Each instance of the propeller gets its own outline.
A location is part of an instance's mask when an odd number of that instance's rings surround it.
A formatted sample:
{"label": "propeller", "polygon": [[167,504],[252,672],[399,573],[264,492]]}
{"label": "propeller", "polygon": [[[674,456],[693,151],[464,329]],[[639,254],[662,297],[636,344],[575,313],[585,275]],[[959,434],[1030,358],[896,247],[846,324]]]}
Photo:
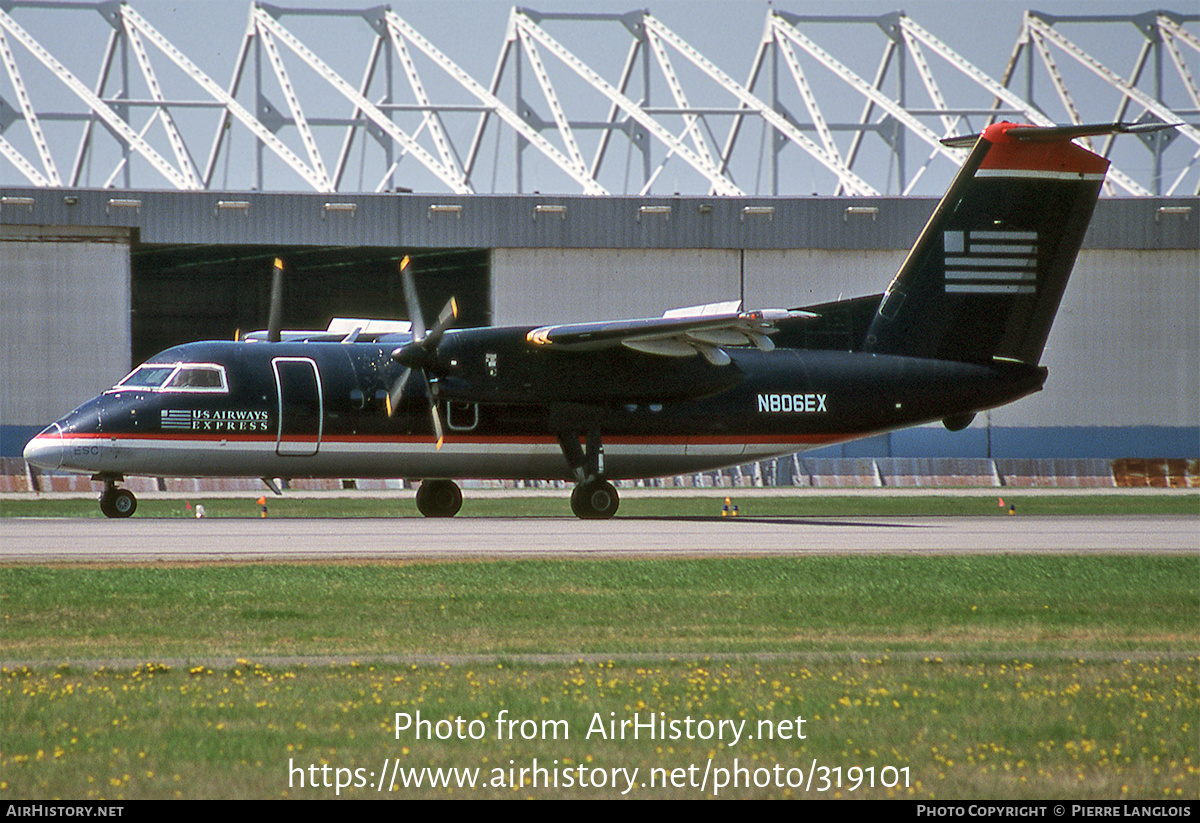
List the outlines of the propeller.
{"label": "propeller", "polygon": [[271,297],[270,302],[267,338],[269,342],[280,342],[281,338],[284,264],[282,258],[275,258],[273,267]]}
{"label": "propeller", "polygon": [[444,435],[439,409],[439,385],[434,370],[437,364],[437,347],[443,335],[452,325],[458,314],[457,302],[452,296],[439,315],[432,329],[427,329],[424,323],[410,266],[410,258],[406,255],[400,263],[402,285],[412,324],[412,341],[394,350],[391,354],[391,359],[406,367],[388,395],[387,410],[390,417],[398,405],[409,377],[413,370],[420,370],[426,383],[434,432],[438,450],[443,445]]}

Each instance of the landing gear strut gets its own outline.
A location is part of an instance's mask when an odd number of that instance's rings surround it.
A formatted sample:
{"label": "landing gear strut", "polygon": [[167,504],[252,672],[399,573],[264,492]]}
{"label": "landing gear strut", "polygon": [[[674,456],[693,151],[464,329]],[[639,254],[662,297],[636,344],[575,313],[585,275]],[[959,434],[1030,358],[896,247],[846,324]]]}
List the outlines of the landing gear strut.
{"label": "landing gear strut", "polygon": [[137,507],[137,500],[134,494],[126,489],[116,488],[116,478],[104,478],[104,489],[100,495],[99,503],[102,513],[109,518],[126,518],[133,515]]}
{"label": "landing gear strut", "polygon": [[453,481],[445,479],[423,480],[417,491],[416,500],[419,511],[426,517],[453,517],[460,510],[463,500],[461,490]]}
{"label": "landing gear strut", "polygon": [[599,430],[593,429],[586,433],[586,452],[581,446],[577,434],[558,434],[558,440],[564,455],[579,482],[571,496],[571,506],[574,514],[581,519],[609,519],[615,514],[619,505],[619,496],[615,487],[604,478],[604,462],[603,447]]}

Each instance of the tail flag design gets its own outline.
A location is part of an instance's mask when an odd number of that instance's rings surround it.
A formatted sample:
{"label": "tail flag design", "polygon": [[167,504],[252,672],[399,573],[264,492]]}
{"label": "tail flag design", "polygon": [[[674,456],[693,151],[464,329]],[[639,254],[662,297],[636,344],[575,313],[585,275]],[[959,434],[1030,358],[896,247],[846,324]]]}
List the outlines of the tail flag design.
{"label": "tail flag design", "polygon": [[1037,364],[1094,209],[1109,161],[1071,142],[1079,136],[1143,129],[1121,124],[1045,128],[998,122],[976,136],[947,140],[949,144],[973,149],[883,297],[867,331],[865,351],[981,363],[998,358]]}

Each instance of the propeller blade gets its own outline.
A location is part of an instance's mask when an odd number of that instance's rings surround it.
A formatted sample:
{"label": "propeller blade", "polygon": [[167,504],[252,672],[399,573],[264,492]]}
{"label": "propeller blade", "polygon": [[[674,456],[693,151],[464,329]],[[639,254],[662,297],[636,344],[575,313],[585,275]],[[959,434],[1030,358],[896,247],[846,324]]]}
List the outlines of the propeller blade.
{"label": "propeller blade", "polygon": [[387,397],[387,413],[391,417],[400,402],[405,384],[413,370],[420,369],[427,385],[433,429],[438,450],[442,447],[444,440],[444,431],[440,415],[438,391],[436,377],[431,376],[430,369],[437,365],[436,355],[440,340],[458,317],[458,307],[455,298],[451,297],[439,315],[432,329],[426,327],[422,316],[414,278],[411,269],[411,260],[407,255],[400,261],[400,271],[403,291],[412,324],[412,341],[395,349],[391,354],[391,359],[405,366],[405,370]]}
{"label": "propeller blade", "polygon": [[437,326],[444,331],[450,324],[453,320],[457,319],[458,309],[456,299],[452,296],[444,307],[438,318]]}
{"label": "propeller blade", "polygon": [[386,408],[388,417],[392,417],[398,407],[402,397],[404,389],[411,374],[412,368],[405,368],[401,375],[394,384],[386,399]]}
{"label": "propeller blade", "polygon": [[411,260],[406,254],[400,263],[400,269],[403,293],[412,325],[413,342],[422,341],[426,336],[426,329],[423,319],[414,279],[411,269]]}
{"label": "propeller blade", "polygon": [[428,394],[430,402],[430,409],[437,451],[441,449],[444,439],[444,433],[440,417],[439,404],[439,394],[437,382],[429,377],[428,372],[425,375]]}
{"label": "propeller blade", "polygon": [[[440,450],[444,441],[444,431],[440,416],[437,383],[423,371],[430,403],[430,410],[435,438],[436,448]],[[399,406],[405,388],[413,369],[409,366],[403,372],[385,399],[387,416],[392,417]]]}
{"label": "propeller blade", "polygon": [[273,264],[272,283],[268,323],[268,342],[277,342],[281,340],[284,265],[282,258],[275,258]]}
{"label": "propeller blade", "polygon": [[422,342],[422,346],[430,350],[435,349],[441,337],[450,327],[457,318],[458,310],[456,299],[451,296],[439,316],[433,328]]}
{"label": "propeller blade", "polygon": [[436,440],[436,449],[440,450],[443,444],[444,435],[437,402],[431,402],[430,406],[434,431]]}

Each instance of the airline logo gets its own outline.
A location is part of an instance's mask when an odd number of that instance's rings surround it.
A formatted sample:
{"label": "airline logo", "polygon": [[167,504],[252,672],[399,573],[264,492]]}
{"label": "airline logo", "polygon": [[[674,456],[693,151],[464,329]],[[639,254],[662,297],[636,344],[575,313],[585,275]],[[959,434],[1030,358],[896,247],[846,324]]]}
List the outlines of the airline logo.
{"label": "airline logo", "polygon": [[264,432],[269,430],[268,412],[251,410],[162,410],[160,414],[160,425],[163,430],[191,431],[236,432]]}
{"label": "airline logo", "polygon": [[946,293],[1003,295],[1036,294],[1038,256],[1038,234],[1030,231],[980,230],[944,231],[945,270],[944,287]]}

